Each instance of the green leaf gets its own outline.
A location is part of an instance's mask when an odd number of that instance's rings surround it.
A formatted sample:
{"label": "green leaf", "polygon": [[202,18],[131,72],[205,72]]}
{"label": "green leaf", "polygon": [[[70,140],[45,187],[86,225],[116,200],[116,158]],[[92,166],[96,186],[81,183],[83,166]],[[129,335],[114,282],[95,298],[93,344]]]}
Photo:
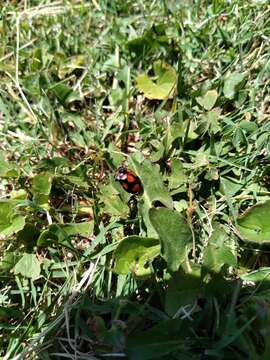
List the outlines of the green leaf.
{"label": "green leaf", "polygon": [[205,110],[211,110],[214,106],[218,97],[218,92],[215,90],[208,90],[205,95],[201,98],[196,98],[196,99],[200,105],[204,107]]}
{"label": "green leaf", "polygon": [[48,228],[41,233],[37,241],[37,246],[48,246],[52,243],[61,242],[69,238],[69,237],[78,235],[83,236],[88,236],[92,235],[94,227],[94,222],[84,222],[80,223],[55,224],[50,225]]}
{"label": "green leaf", "polygon": [[128,359],[132,360],[136,360],[161,359],[166,355],[177,351],[181,348],[184,337],[183,331],[185,334],[187,330],[185,329],[186,325],[183,320],[177,319],[169,320],[162,321],[157,325],[149,329],[130,335],[127,340],[127,349]]}
{"label": "green leaf", "polygon": [[127,195],[126,202],[121,199],[118,193],[122,191],[119,186],[119,192],[114,188],[114,184],[109,184],[101,186],[100,191],[100,199],[104,204],[104,211],[112,216],[119,217],[127,217],[129,213],[130,210],[128,204],[127,206],[128,197]]}
{"label": "green leaf", "polygon": [[6,307],[2,306],[0,306],[0,318],[2,319],[6,318],[5,319],[15,318],[13,319],[22,319],[24,316],[23,312],[19,310]]}
{"label": "green leaf", "polygon": [[20,203],[21,202],[17,200],[13,200],[9,199],[11,200],[0,200],[0,234],[5,237],[7,237],[19,231],[24,228],[25,222],[25,216],[19,215],[16,208]]}
{"label": "green leaf", "polygon": [[186,273],[181,269],[175,273],[173,275],[168,284],[168,287],[166,291],[165,304],[165,310],[170,316],[174,316],[180,308],[188,305],[192,307],[195,302],[202,293],[203,284],[200,278],[201,269],[198,265],[197,268],[192,269],[192,273]]}
{"label": "green leaf", "polygon": [[192,244],[192,234],[189,226],[183,216],[174,210],[163,208],[156,209],[152,208],[149,212],[150,221],[158,234],[161,244],[161,254],[167,262],[169,271],[177,271],[180,265],[186,258]]}
{"label": "green leaf", "polygon": [[79,93],[73,90],[73,88],[69,86],[62,83],[59,83],[51,88],[50,91],[58,100],[61,104],[65,107],[69,106],[70,104],[76,101],[80,101],[82,100]]}
{"label": "green leaf", "polygon": [[171,164],[171,173],[169,177],[168,178],[169,182],[169,186],[170,190],[178,188],[181,186],[184,191],[186,188],[187,176],[185,173],[183,165],[181,161],[177,159],[172,159]]}
{"label": "green leaf", "polygon": [[6,252],[5,252],[1,259],[0,265],[0,269],[6,272],[10,271],[15,265],[16,264],[18,259],[18,255],[13,252],[8,252],[10,251]]}
{"label": "green leaf", "polygon": [[130,161],[136,174],[139,176],[142,182],[144,190],[142,195],[143,201],[139,203],[138,208],[141,216],[147,229],[147,235],[150,237],[157,237],[156,232],[151,223],[149,217],[149,210],[155,202],[159,202],[170,208],[173,208],[173,202],[168,190],[165,186],[162,179],[158,165],[153,165],[149,160],[145,160],[140,164],[134,155],[130,157]]}
{"label": "green leaf", "polygon": [[30,223],[26,223],[26,224],[22,230],[18,232],[17,237],[17,242],[20,244],[24,244],[28,252],[31,252],[34,246],[36,245],[38,237],[39,237],[40,231],[35,225]]}
{"label": "green leaf", "polygon": [[169,65],[160,61],[156,61],[154,64],[154,71],[156,83],[145,74],[138,75],[136,79],[138,89],[143,92],[145,97],[149,99],[163,100],[164,99],[173,97],[176,88],[177,76],[176,71]]}
{"label": "green leaf", "polygon": [[33,178],[33,180],[31,190],[32,192],[34,201],[41,206],[47,204],[52,185],[52,180],[53,178],[51,174],[47,173],[41,173],[37,175]]}
{"label": "green leaf", "polygon": [[39,278],[41,269],[40,268],[40,263],[37,258],[35,254],[31,254],[25,253],[15,266],[14,268],[14,272],[15,274],[19,274],[27,278],[31,278],[33,281]]}
{"label": "green leaf", "polygon": [[3,152],[0,152],[0,176],[3,177],[15,177],[18,175],[17,166],[13,165],[12,163],[7,161],[5,156]]}
{"label": "green leaf", "polygon": [[243,183],[239,182],[238,182],[233,178],[225,177],[221,177],[220,180],[220,192],[224,195],[228,197],[232,197],[238,193],[243,187],[244,186]]}
{"label": "green leaf", "polygon": [[208,241],[208,246],[204,249],[203,258],[204,259],[203,264],[207,272],[219,272],[224,264],[236,267],[237,263],[236,258],[229,247],[227,246],[226,241],[228,240],[228,236],[221,226],[215,225],[213,233]]}
{"label": "green leaf", "polygon": [[248,241],[259,243],[266,243],[270,242],[270,220],[269,222],[270,214],[270,199],[264,203],[259,204],[254,206],[250,208],[241,216],[237,220],[238,225],[238,229],[242,237],[243,237]]}
{"label": "green leaf", "polygon": [[[37,240],[37,246],[41,246],[44,247],[49,246],[53,243],[57,243],[59,240],[58,236],[57,236],[56,232],[48,229],[42,231]],[[53,226],[55,226],[54,224]]]}
{"label": "green leaf", "polygon": [[64,79],[67,75],[69,75],[78,69],[83,71],[86,60],[85,55],[77,54],[79,55],[75,55],[68,59],[63,63],[61,61],[60,66],[58,71],[58,75],[60,79]]}
{"label": "green leaf", "polygon": [[32,190],[33,195],[40,194],[49,195],[51,190],[52,176],[51,174],[43,173],[36,175],[33,179],[31,190]]}
{"label": "green leaf", "polygon": [[223,90],[224,96],[228,99],[233,99],[235,96],[238,90],[240,90],[244,84],[246,79],[246,74],[242,73],[236,73],[236,72],[229,75],[225,78]]}
{"label": "green leaf", "polygon": [[135,172],[140,178],[142,182],[144,190],[143,193],[143,198],[150,208],[155,201],[158,201],[170,208],[174,207],[173,206],[172,199],[169,194],[169,193],[162,180],[162,177],[160,173],[159,166],[151,164],[150,160],[144,160],[141,164],[136,160],[135,156],[131,156],[130,160]]}
{"label": "green leaf", "polygon": [[157,239],[135,236],[131,236],[122,240],[116,249],[114,254],[115,260],[115,272],[119,274],[127,274],[131,271],[137,276],[142,276],[149,275],[151,271],[149,264],[155,257],[159,255],[160,251],[160,247],[159,240]]}
{"label": "green leaf", "polygon": [[241,280],[257,282],[263,281],[265,280],[269,282],[270,276],[270,267],[262,267],[257,270],[247,273],[240,275]]}

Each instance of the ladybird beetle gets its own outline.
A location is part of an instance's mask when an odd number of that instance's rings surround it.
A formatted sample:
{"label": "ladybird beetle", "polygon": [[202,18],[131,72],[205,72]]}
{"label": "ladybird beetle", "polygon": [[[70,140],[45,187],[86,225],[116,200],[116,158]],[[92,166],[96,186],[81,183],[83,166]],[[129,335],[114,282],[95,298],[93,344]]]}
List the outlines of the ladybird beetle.
{"label": "ladybird beetle", "polygon": [[137,194],[142,192],[143,191],[143,187],[141,181],[137,175],[133,172],[125,167],[123,166],[122,166],[117,169],[116,174],[116,180],[118,180],[123,188],[128,192],[133,194]]}

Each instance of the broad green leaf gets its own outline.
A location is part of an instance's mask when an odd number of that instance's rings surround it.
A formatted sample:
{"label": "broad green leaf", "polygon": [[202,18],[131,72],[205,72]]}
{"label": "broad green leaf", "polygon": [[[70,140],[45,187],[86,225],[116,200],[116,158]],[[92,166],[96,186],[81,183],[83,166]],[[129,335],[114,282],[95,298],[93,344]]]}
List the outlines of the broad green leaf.
{"label": "broad green leaf", "polygon": [[21,202],[17,200],[13,200],[9,199],[11,200],[0,200],[0,235],[7,237],[19,231],[24,228],[25,222],[25,216],[20,215],[17,210],[16,208],[20,203]]}
{"label": "broad green leaf", "polygon": [[94,223],[92,220],[91,222],[71,223],[62,224],[58,224],[59,230],[70,236],[77,235],[84,236],[88,236],[92,234],[93,232],[94,227]]}
{"label": "broad green leaf", "polygon": [[162,46],[166,46],[169,42],[169,38],[166,34],[166,27],[163,23],[159,24],[155,23],[153,26],[145,31],[142,36],[134,38],[127,43],[128,49],[135,54],[137,59],[145,58],[149,52],[156,51],[154,50]]}
{"label": "broad green leaf", "polygon": [[166,313],[173,317],[181,307],[186,306],[190,306],[192,307],[199,296],[202,295],[203,287],[200,274],[201,270],[199,266],[196,267],[190,273],[186,273],[181,269],[175,273],[173,275],[168,284],[168,288],[166,289],[165,306]]}
{"label": "broad green leaf", "polygon": [[17,263],[14,268],[14,273],[22,275],[23,277],[30,278],[33,280],[35,280],[39,278],[41,269],[40,268],[40,263],[37,258],[35,254],[31,254],[25,253],[22,257]]}
{"label": "broad green leaf", "polygon": [[218,97],[218,94],[216,90],[208,90],[204,96],[200,98],[196,98],[196,99],[199,103],[205,110],[211,110],[214,106]]}
{"label": "broad green leaf", "polygon": [[52,179],[52,175],[47,173],[42,173],[37,175],[33,178],[33,180],[31,189],[34,196],[35,194],[39,195],[40,194],[49,195],[51,190]]}
{"label": "broad green leaf", "polygon": [[83,222],[81,223],[54,224],[50,225],[48,228],[41,233],[37,241],[37,246],[48,246],[54,242],[61,242],[67,239],[71,236],[75,236],[77,235],[84,236],[88,236],[92,235],[94,227],[94,222]]}
{"label": "broad green leaf", "polygon": [[241,148],[241,146],[249,144],[248,143],[244,132],[239,126],[235,131],[233,135],[232,142],[232,143],[239,152]]}
{"label": "broad green leaf", "polygon": [[31,252],[34,246],[36,246],[37,240],[39,236],[40,232],[39,228],[35,226],[36,225],[30,223],[26,223],[26,224],[22,230],[18,232],[17,237],[17,241],[21,246],[22,244],[26,247],[26,251],[28,252]]}
{"label": "broad green leaf", "polygon": [[70,74],[76,70],[84,70],[85,68],[85,66],[84,66],[86,62],[85,55],[83,55],[79,54],[79,55],[72,56],[72,57],[68,59],[63,63],[61,61],[60,66],[58,71],[58,75],[60,79],[64,79],[66,76]]}
{"label": "broad green leaf", "polygon": [[171,172],[170,176],[168,176],[170,190],[178,188],[181,186],[184,191],[186,188],[187,176],[185,173],[182,162],[180,160],[176,159],[172,159],[171,164]]}
{"label": "broad green leaf", "polygon": [[138,162],[134,155],[130,158],[131,164],[132,164],[136,174],[139,176],[142,182],[144,190],[143,193],[143,198],[150,208],[155,201],[158,201],[170,208],[174,207],[173,206],[172,199],[170,196],[168,191],[163,182],[158,165],[153,165],[149,160],[145,160],[141,163]]}
{"label": "broad green leaf", "polygon": [[164,258],[168,265],[168,269],[173,272],[178,269],[182,262],[184,262],[190,249],[192,245],[192,234],[189,226],[183,216],[177,212],[173,210],[164,208],[157,208],[159,209],[152,208],[149,212],[150,220],[158,235],[161,243],[161,254]]}
{"label": "broad green leaf", "polygon": [[174,353],[179,351],[183,345],[183,342],[188,329],[186,325],[183,320],[179,319],[174,319],[172,320],[166,320],[162,321],[157,325],[149,329],[130,335],[127,340],[127,349],[128,359],[132,360],[136,360],[161,359],[167,354]]}
{"label": "broad green leaf", "polygon": [[9,252],[5,252],[2,257],[0,263],[0,269],[5,271],[5,272],[9,271],[14,267],[18,260],[18,255],[13,252],[7,251]]}
{"label": "broad green leaf", "polygon": [[264,203],[259,204],[254,206],[250,208],[241,216],[237,220],[238,225],[238,229],[242,237],[243,237],[248,241],[260,243],[266,243],[270,242],[270,220],[269,222],[270,214],[270,199]]}
{"label": "broad green leaf", "polygon": [[203,263],[204,267],[207,272],[219,272],[223,265],[226,264],[232,266],[236,266],[237,264],[235,255],[233,254],[231,250],[226,243],[228,236],[224,230],[219,226],[215,226],[214,231],[212,235],[208,241],[208,244],[203,253]]}
{"label": "broad green leaf", "polygon": [[233,99],[238,91],[239,90],[241,89],[245,82],[246,76],[246,74],[244,73],[232,73],[225,78],[223,90],[224,96],[228,99]]}
{"label": "broad green leaf", "polygon": [[[37,240],[37,246],[40,246],[44,247],[49,246],[53,243],[57,243],[59,240],[58,236],[56,233],[56,231],[52,231],[56,228],[53,228],[53,230],[47,229],[43,231],[42,231]],[[56,226],[54,225],[53,225],[54,227]]]}
{"label": "broad green leaf", "polygon": [[233,197],[235,195],[243,188],[243,184],[240,182],[235,182],[237,181],[233,178],[225,177],[221,177],[220,180],[220,192],[224,195],[229,197]]}
{"label": "broad green leaf", "polygon": [[17,309],[7,308],[9,307],[0,306],[0,318],[3,319],[7,319],[11,318],[20,319],[24,317],[24,316],[23,312]]}
{"label": "broad green leaf", "polygon": [[164,99],[173,97],[175,89],[176,89],[177,77],[176,71],[169,65],[160,61],[156,61],[153,66],[154,70],[155,77],[156,83],[145,74],[138,75],[136,79],[138,89],[143,92],[145,97],[149,99],[163,100]]}
{"label": "broad green leaf", "polygon": [[160,251],[160,247],[159,240],[157,239],[135,236],[129,236],[121,241],[116,249],[114,254],[115,260],[115,272],[119,274],[127,274],[133,272],[137,276],[142,276],[149,275],[151,272],[149,265],[155,257],[159,255]]}
{"label": "broad green leaf", "polygon": [[124,193],[124,201],[119,197],[119,193],[121,190],[119,185],[119,191],[116,190],[114,184],[109,184],[101,186],[100,191],[100,199],[104,204],[104,211],[108,214],[112,216],[119,217],[124,217],[128,216],[130,210],[128,205],[127,204],[129,196]]}
{"label": "broad green leaf", "polygon": [[242,280],[255,282],[260,281],[265,281],[269,282],[270,278],[270,267],[262,267],[257,270],[247,273],[240,275],[240,277]]}
{"label": "broad green leaf", "polygon": [[53,178],[51,174],[47,173],[41,173],[37,175],[33,178],[33,180],[31,189],[33,196],[33,198],[36,203],[41,206],[45,206],[47,204],[52,185],[52,180]]}
{"label": "broad green leaf", "polygon": [[148,237],[157,237],[156,232],[151,223],[149,217],[149,210],[155,202],[159,202],[168,207],[173,209],[173,202],[168,190],[165,186],[162,179],[162,175],[160,173],[158,165],[153,165],[149,160],[145,160],[141,163],[137,160],[135,156],[131,156],[130,161],[136,174],[139,176],[142,182],[144,190],[142,196],[143,202],[139,202],[138,208],[141,216],[147,229],[147,233]]}
{"label": "broad green leaf", "polygon": [[75,101],[80,101],[82,100],[79,93],[73,90],[73,88],[65,84],[61,83],[59,83],[51,88],[50,91],[58,100],[64,107],[66,107]]}
{"label": "broad green leaf", "polygon": [[18,175],[17,166],[16,166],[10,162],[7,161],[5,156],[3,152],[0,152],[0,176],[3,177],[15,177]]}

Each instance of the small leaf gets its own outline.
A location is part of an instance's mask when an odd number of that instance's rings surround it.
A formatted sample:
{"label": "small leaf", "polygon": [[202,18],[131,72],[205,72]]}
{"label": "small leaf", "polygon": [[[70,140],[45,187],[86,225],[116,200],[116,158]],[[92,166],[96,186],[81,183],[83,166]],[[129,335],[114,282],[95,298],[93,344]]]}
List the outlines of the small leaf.
{"label": "small leaf", "polygon": [[73,102],[77,101],[81,102],[82,99],[81,98],[78,92],[74,91],[72,87],[69,86],[62,83],[59,83],[54,86],[49,90],[58,100],[65,108]]}
{"label": "small leaf", "polygon": [[40,268],[40,264],[36,256],[37,255],[25,253],[15,266],[14,268],[14,272],[15,274],[19,274],[27,278],[32,278],[30,279],[35,280],[39,278],[41,269]]}
{"label": "small leaf", "polygon": [[0,176],[3,177],[14,177],[18,175],[17,166],[13,165],[12,163],[7,161],[5,156],[3,152],[0,152]]}
{"label": "small leaf", "polygon": [[9,199],[11,200],[0,200],[0,234],[5,237],[7,237],[19,231],[24,228],[25,222],[25,216],[19,215],[16,208],[21,202],[17,200],[13,200]]}
{"label": "small leaf", "polygon": [[246,74],[242,73],[232,73],[225,78],[223,90],[224,96],[228,99],[233,99],[235,96],[238,90],[244,85],[246,77]]}
{"label": "small leaf", "polygon": [[33,198],[36,203],[41,206],[45,206],[45,204],[47,204],[52,184],[52,175],[47,173],[43,173],[36,175],[33,179],[31,190],[33,194]]}
{"label": "small leaf", "polygon": [[238,229],[243,237],[248,241],[259,243],[270,243],[270,224],[269,220],[270,216],[270,199],[264,203],[259,204],[254,206],[250,208],[241,216],[237,220],[238,225]]}
{"label": "small leaf", "polygon": [[122,240],[116,249],[114,254],[115,258],[115,272],[119,274],[127,274],[131,272],[138,276],[142,276],[149,275],[151,271],[149,264],[155,257],[159,255],[160,251],[160,247],[159,240],[157,239],[135,236],[131,236]]}
{"label": "small leaf", "polygon": [[49,195],[51,190],[52,176],[51,174],[43,173],[35,176],[33,179],[32,187],[31,188],[33,195],[38,195],[40,194]]}
{"label": "small leaf", "polygon": [[229,247],[226,244],[228,237],[225,231],[219,226],[215,226],[214,231],[208,242],[207,246],[204,250],[203,258],[204,260],[203,264],[207,272],[219,272],[224,264],[232,266],[236,266],[237,262],[236,263],[236,258]]}
{"label": "small leaf", "polygon": [[170,190],[178,188],[179,188],[181,185],[184,191],[186,188],[187,176],[185,173],[183,165],[181,161],[177,159],[172,159],[171,164],[171,174],[168,178],[169,182],[169,186]]}
{"label": "small leaf", "polygon": [[157,208],[159,209],[152,208],[149,212],[150,221],[158,234],[161,244],[161,254],[164,258],[168,265],[168,269],[173,272],[177,270],[182,262],[186,259],[187,254],[192,244],[192,234],[189,226],[183,216],[177,212],[173,210],[164,208]]}
{"label": "small leaf", "polygon": [[176,71],[169,65],[160,61],[156,61],[154,64],[154,71],[156,82],[154,82],[145,74],[139,75],[136,79],[138,89],[143,92],[145,97],[149,99],[163,100],[164,99],[173,97],[176,88],[177,76]]}
{"label": "small leaf", "polygon": [[211,110],[214,106],[218,97],[218,94],[216,90],[210,90],[206,92],[206,93],[202,98],[198,98],[196,99],[199,103],[199,104],[203,106],[205,110]]}

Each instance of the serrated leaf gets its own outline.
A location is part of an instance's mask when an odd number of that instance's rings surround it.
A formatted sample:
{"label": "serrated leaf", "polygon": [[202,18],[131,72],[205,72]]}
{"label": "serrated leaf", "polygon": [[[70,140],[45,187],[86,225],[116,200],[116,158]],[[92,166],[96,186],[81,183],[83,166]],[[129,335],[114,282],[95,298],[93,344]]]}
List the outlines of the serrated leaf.
{"label": "serrated leaf", "polygon": [[150,220],[158,235],[161,243],[161,254],[164,258],[168,265],[168,269],[173,272],[177,270],[181,264],[185,260],[189,250],[192,244],[192,234],[189,226],[183,216],[174,210],[163,208],[157,208],[159,209],[151,208],[149,212]]}
{"label": "serrated leaf", "polygon": [[159,255],[160,251],[160,247],[159,240],[157,239],[135,236],[129,236],[121,241],[116,249],[114,254],[115,260],[115,265],[114,269],[116,273],[121,274],[127,274],[133,272],[137,276],[142,276],[149,275],[151,271],[149,264],[155,257]]}
{"label": "serrated leaf", "polygon": [[15,274],[19,274],[27,278],[31,278],[33,281],[39,278],[41,269],[40,268],[40,263],[37,258],[35,254],[31,254],[25,253],[15,266],[14,268],[14,272]]}
{"label": "serrated leaf", "polygon": [[160,61],[156,61],[154,64],[154,71],[156,82],[151,79],[145,74],[138,75],[136,79],[138,89],[143,92],[145,97],[149,99],[162,100],[168,98],[172,98],[174,94],[176,88],[177,76],[176,71],[169,65]]}
{"label": "serrated leaf", "polygon": [[270,243],[270,224],[269,220],[270,216],[270,199],[264,203],[259,204],[254,206],[250,208],[241,216],[237,220],[238,225],[238,229],[242,237],[243,237],[248,241],[260,243]]}

